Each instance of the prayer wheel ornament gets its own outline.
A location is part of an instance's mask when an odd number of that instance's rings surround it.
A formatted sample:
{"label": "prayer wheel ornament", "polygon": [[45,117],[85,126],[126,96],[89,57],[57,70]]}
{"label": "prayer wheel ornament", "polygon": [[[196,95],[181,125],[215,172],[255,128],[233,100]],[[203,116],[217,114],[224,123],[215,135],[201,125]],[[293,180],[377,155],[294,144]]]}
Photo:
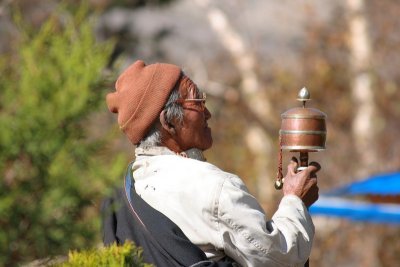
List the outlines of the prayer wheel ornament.
{"label": "prayer wheel ornament", "polygon": [[283,187],[282,160],[282,151],[299,152],[300,154],[300,160],[298,169],[298,172],[308,167],[308,153],[321,151],[325,149],[326,135],[326,114],[315,108],[306,108],[305,106],[307,101],[311,100],[309,91],[305,88],[303,88],[299,91],[297,100],[302,102],[302,107],[293,108],[281,114],[282,123],[279,133],[280,146],[278,170],[277,179],[275,183],[275,188],[278,190]]}

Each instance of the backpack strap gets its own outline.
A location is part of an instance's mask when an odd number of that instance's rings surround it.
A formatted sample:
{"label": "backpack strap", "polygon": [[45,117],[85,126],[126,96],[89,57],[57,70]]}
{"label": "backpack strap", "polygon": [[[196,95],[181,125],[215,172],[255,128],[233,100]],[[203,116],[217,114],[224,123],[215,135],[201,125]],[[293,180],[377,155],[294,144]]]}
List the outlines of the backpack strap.
{"label": "backpack strap", "polygon": [[136,193],[134,185],[135,181],[132,174],[132,162],[128,166],[125,177],[124,186],[125,197],[128,206],[131,213],[142,229],[146,237],[154,246],[158,253],[161,253],[165,259],[171,263],[167,266],[190,266],[198,262],[207,261],[207,257],[203,251],[189,240],[178,226],[162,213],[156,210],[147,203]]}
{"label": "backpack strap", "polygon": [[113,195],[105,199],[102,206],[103,240],[105,245],[109,245],[115,242],[122,245],[126,240],[130,240],[143,249],[142,257],[145,262],[151,263],[159,267],[176,267],[180,266],[203,267],[228,267],[237,266],[232,264],[233,261],[227,257],[223,260],[217,262],[208,260],[204,252],[187,238],[178,226],[167,217],[152,207],[139,196],[135,190],[135,181],[132,175],[132,162],[128,167],[125,175],[123,188],[117,189]]}

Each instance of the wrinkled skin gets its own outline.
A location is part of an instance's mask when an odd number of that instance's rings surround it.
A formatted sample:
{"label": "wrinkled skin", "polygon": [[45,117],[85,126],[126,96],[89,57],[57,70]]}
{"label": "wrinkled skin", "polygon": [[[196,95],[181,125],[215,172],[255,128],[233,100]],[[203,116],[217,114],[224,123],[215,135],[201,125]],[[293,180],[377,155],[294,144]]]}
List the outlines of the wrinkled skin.
{"label": "wrinkled skin", "polygon": [[203,111],[196,110],[195,108],[188,107],[184,109],[184,115],[182,124],[177,123],[175,127],[177,144],[179,144],[179,150],[184,151],[193,148],[197,148],[203,150],[209,149],[212,145],[212,141],[211,130],[208,125],[207,121],[211,118],[211,114],[207,108]]}
{"label": "wrinkled skin", "polygon": [[[164,116],[164,110],[160,115],[160,120],[162,127],[162,144],[164,145],[173,151],[178,153],[194,148],[199,149],[203,151],[209,149],[212,145],[213,142],[210,128],[207,121],[211,118],[211,114],[207,108],[202,109],[200,103],[194,102],[186,102],[182,105],[184,114],[183,121],[181,122],[175,121],[172,123],[166,123]],[[183,99],[199,99],[200,93],[196,85],[190,88],[184,87],[180,88],[180,94]]]}
{"label": "wrinkled skin", "polygon": [[283,195],[295,195],[302,199],[307,208],[309,207],[318,200],[318,193],[319,189],[317,183],[317,178],[316,174],[321,168],[319,164],[315,162],[311,162],[308,167],[304,170],[296,173],[298,163],[296,158],[292,158],[292,159],[287,169],[287,173],[284,179],[283,190]]}

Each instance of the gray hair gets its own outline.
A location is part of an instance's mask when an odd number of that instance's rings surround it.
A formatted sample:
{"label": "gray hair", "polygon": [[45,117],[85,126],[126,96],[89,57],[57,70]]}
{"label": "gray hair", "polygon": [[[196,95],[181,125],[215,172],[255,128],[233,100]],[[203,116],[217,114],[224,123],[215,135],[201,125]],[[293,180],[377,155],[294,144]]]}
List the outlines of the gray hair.
{"label": "gray hair", "polygon": [[[178,123],[182,123],[184,114],[182,106],[177,103],[176,102],[180,96],[179,89],[179,84],[178,82],[172,91],[163,109],[165,112],[165,119],[167,123],[172,123],[175,119]],[[139,143],[138,147],[146,149],[151,147],[161,145],[161,138],[160,123],[159,119],[154,122],[146,136]]]}

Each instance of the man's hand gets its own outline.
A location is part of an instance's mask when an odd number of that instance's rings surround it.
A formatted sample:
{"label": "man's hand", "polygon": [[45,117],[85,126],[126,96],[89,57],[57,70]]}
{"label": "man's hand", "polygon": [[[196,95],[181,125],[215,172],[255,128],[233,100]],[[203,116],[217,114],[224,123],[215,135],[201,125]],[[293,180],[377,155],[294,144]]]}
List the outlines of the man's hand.
{"label": "man's hand", "polygon": [[321,168],[319,164],[315,162],[311,162],[308,167],[304,170],[296,173],[298,165],[297,159],[293,156],[292,160],[288,166],[288,170],[286,175],[284,179],[283,190],[284,195],[295,195],[301,198],[306,206],[306,207],[310,207],[318,198],[318,193],[319,189],[317,183],[317,178],[316,174]]}

